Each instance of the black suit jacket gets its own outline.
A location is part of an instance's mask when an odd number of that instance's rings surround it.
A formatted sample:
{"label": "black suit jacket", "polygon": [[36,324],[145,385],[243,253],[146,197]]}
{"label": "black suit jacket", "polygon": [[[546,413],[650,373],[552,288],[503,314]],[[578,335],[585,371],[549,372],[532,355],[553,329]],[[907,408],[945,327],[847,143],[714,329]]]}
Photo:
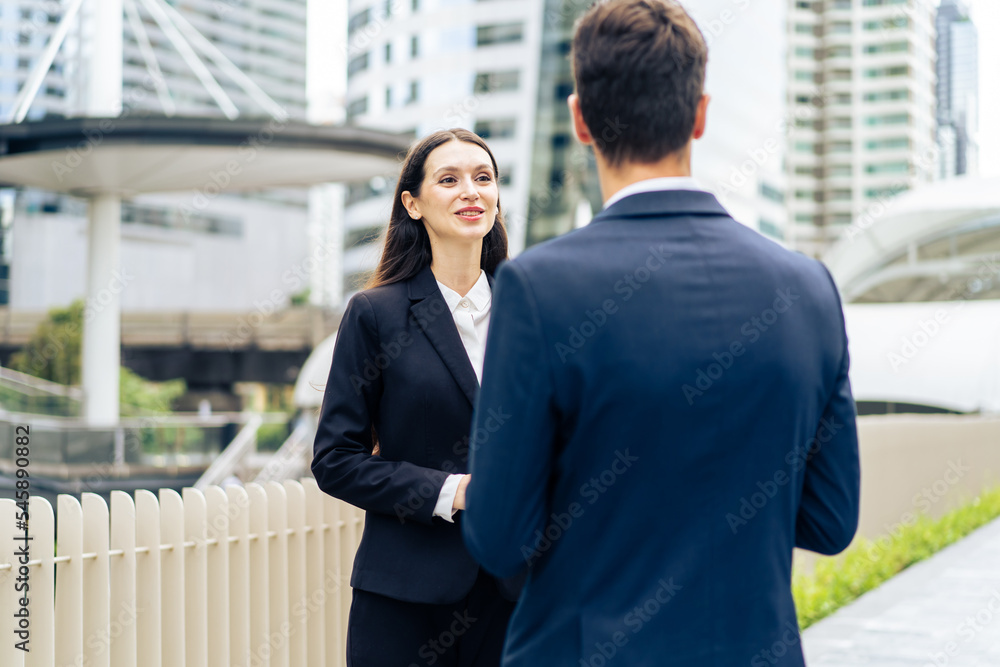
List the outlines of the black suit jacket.
{"label": "black suit jacket", "polygon": [[[463,543],[460,511],[451,523],[432,515],[439,493],[448,474],[467,472],[469,429],[479,384],[451,314],[429,267],[409,280],[359,292],[349,301],[340,326],[314,444],[313,473],[321,490],[367,511],[365,525],[350,581],[353,587],[406,601],[443,604],[458,601],[471,589],[479,570]],[[515,599],[519,586],[516,580],[500,581],[501,592],[509,599]],[[379,453],[373,456],[373,427],[378,439]]]}

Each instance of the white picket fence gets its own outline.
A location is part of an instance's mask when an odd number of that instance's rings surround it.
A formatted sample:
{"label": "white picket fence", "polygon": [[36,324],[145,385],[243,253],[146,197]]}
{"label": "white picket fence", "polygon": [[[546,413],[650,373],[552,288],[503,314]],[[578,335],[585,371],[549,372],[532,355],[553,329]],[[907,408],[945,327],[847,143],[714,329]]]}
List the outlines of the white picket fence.
{"label": "white picket fence", "polygon": [[97,494],[82,494],[82,504],[69,494],[58,497],[58,536],[50,503],[36,496],[30,500],[28,583],[29,643],[27,653],[15,647],[21,593],[15,590],[16,579],[23,571],[15,552],[23,543],[15,522],[19,509],[11,499],[0,499],[0,667],[326,667],[345,664],[345,628],[351,597],[349,578],[363,523],[363,512],[321,492],[312,478],[295,481],[183,490],[183,495],[169,489],[135,492],[135,499],[123,492],[112,492],[110,506]]}

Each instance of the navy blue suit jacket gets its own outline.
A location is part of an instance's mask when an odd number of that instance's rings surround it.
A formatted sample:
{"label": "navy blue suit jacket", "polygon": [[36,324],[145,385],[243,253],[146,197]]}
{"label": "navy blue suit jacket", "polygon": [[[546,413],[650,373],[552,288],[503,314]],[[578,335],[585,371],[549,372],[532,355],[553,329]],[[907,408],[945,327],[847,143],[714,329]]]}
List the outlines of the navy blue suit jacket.
{"label": "navy blue suit jacket", "polygon": [[[350,586],[405,601],[442,604],[454,602],[469,593],[480,569],[463,544],[461,530],[462,512],[455,515],[453,524],[432,515],[443,481],[452,473],[467,472],[469,428],[479,384],[451,314],[429,267],[408,280],[362,291],[350,299],[340,325],[314,443],[313,473],[321,490],[366,510],[364,530],[354,563]],[[502,595],[515,600],[521,581],[499,581]],[[380,453],[373,455],[373,426],[377,435]]]}
{"label": "navy blue suit jacket", "polygon": [[839,292],[821,263],[785,249],[733,220],[712,194],[692,191],[665,191],[630,195],[602,211],[589,226],[531,249],[498,269],[481,393],[476,410],[464,533],[469,550],[487,570],[502,576],[532,566],[508,632],[504,665],[561,667],[597,665],[724,667],[803,664],[790,581],[793,546],[833,555],[846,547],[856,531],[859,495],[859,463],[854,404],[848,379],[848,350]]}

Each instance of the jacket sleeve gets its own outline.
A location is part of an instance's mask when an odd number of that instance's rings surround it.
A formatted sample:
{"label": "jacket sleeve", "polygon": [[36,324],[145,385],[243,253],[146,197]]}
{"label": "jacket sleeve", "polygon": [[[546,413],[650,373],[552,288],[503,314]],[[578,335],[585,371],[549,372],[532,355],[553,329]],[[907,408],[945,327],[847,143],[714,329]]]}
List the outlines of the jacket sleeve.
{"label": "jacket sleeve", "polygon": [[860,467],[855,405],[848,374],[850,365],[846,331],[842,328],[842,355],[833,391],[826,405],[816,433],[802,452],[805,463],[804,484],[796,521],[795,546],[827,555],[837,554],[849,545],[858,527],[860,491]]}
{"label": "jacket sleeve", "polygon": [[469,469],[472,476],[466,492],[466,511],[463,524],[465,542],[471,553],[485,569],[500,577],[509,577],[524,571],[533,556],[535,531],[544,528],[544,520],[548,515],[547,487],[552,473],[557,416],[554,406],[553,377],[534,294],[521,268],[511,260],[501,266],[495,279],[492,312],[483,372],[483,382],[474,416]]}
{"label": "jacket sleeve", "polygon": [[428,524],[432,523],[434,506],[448,473],[402,461],[391,461],[373,454],[372,425],[378,423],[378,410],[383,387],[382,371],[375,365],[379,342],[375,314],[369,299],[362,293],[354,296],[347,306],[338,332],[330,371],[319,418],[311,468],[321,490],[367,511],[396,516],[402,523],[413,520]]}

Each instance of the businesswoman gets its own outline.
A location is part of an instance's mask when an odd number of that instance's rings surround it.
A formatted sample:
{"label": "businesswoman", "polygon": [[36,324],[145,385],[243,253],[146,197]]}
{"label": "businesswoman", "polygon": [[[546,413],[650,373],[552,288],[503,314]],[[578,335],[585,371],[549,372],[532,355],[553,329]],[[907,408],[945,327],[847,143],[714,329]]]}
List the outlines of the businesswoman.
{"label": "businesswoman", "polygon": [[484,666],[499,664],[506,627],[519,588],[517,580],[497,580],[480,569],[464,547],[460,525],[467,477],[468,435],[481,372],[490,308],[493,271],[507,256],[507,240],[499,203],[496,160],[482,139],[467,130],[455,129],[434,133],[412,146],[402,166],[381,258],[371,283],[349,301],[339,330],[315,440],[312,470],[322,490],[366,510],[365,526],[351,577],[353,592],[347,639],[348,666],[355,667],[405,667],[409,665]]}

